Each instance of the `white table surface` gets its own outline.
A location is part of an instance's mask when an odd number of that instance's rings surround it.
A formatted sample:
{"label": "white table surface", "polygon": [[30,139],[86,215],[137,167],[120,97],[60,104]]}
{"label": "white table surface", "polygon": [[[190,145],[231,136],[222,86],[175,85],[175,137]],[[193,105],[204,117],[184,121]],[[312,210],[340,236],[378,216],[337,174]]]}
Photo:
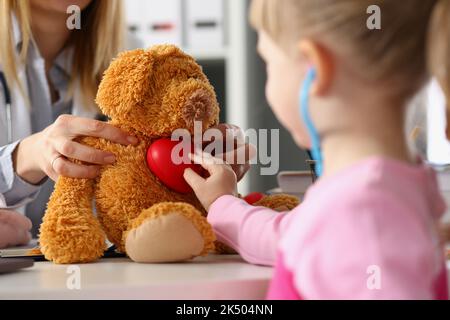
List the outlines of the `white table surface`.
{"label": "white table surface", "polygon": [[141,264],[133,262],[126,258],[115,258],[103,259],[95,263],[77,265],[79,269],[81,289],[69,289],[67,285],[69,278],[75,273],[68,273],[68,265],[58,265],[48,262],[35,262],[34,266],[14,273],[0,275],[0,299],[175,299],[264,299],[272,273],[272,268],[252,265],[245,263],[238,255],[210,255],[206,257],[199,257],[185,263],[157,264]]}
{"label": "white table surface", "polygon": [[[75,265],[79,267],[81,289],[68,289],[67,283],[74,274],[68,272],[69,265],[58,265],[48,262],[36,262],[33,267],[9,274],[0,274],[0,300],[5,299],[165,299],[169,300],[186,299],[264,299],[272,274],[273,268],[252,265],[244,262],[238,255],[210,255],[206,257],[200,257],[184,263],[160,264],[138,264],[126,258],[117,258],[103,259],[95,263]],[[450,290],[450,260],[447,260],[447,270]]]}

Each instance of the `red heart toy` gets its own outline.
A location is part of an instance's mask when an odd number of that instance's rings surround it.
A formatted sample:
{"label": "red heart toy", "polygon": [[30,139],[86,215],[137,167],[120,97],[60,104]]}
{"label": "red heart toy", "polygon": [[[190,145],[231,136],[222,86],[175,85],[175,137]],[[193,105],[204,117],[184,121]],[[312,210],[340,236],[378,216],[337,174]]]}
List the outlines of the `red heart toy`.
{"label": "red heart toy", "polygon": [[[192,163],[187,163],[175,164],[172,160],[172,151],[176,146],[183,142],[177,141],[173,141],[169,139],[160,139],[153,142],[147,150],[147,164],[149,168],[162,182],[164,184],[171,189],[180,193],[189,193],[193,191],[191,187],[188,185],[183,176],[185,169],[189,168],[204,177],[204,170],[200,165]],[[183,148],[180,148],[180,152],[179,155],[181,160],[183,156]],[[191,152],[195,151],[193,145],[191,145]]]}
{"label": "red heart toy", "polygon": [[263,198],[265,195],[263,193],[257,192],[253,192],[247,195],[243,198],[248,204],[252,205]]}

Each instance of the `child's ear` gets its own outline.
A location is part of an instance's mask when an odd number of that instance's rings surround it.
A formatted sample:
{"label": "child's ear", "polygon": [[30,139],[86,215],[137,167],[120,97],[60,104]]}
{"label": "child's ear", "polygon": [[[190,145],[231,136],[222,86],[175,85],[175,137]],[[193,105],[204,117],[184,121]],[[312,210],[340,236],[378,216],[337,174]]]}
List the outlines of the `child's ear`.
{"label": "child's ear", "polygon": [[311,88],[311,93],[314,95],[322,95],[328,90],[331,85],[333,77],[333,64],[331,56],[329,52],[323,47],[317,43],[308,39],[300,42],[298,47],[301,54],[316,71],[316,78]]}

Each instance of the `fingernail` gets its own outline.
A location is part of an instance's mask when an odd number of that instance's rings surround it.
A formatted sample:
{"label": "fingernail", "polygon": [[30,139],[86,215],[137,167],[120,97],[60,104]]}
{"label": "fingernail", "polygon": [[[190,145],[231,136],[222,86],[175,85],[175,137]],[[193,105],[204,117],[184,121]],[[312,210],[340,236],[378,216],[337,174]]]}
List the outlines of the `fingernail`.
{"label": "fingernail", "polygon": [[133,145],[138,143],[138,139],[137,138],[132,136],[128,136],[127,140],[130,144],[134,144]]}
{"label": "fingernail", "polygon": [[113,155],[108,155],[110,156],[107,156],[104,158],[105,162],[112,164],[115,163],[116,159],[117,158]]}
{"label": "fingernail", "polygon": [[100,172],[99,167],[98,165],[94,165],[90,166],[90,172],[89,172],[91,176],[91,178],[96,178]]}

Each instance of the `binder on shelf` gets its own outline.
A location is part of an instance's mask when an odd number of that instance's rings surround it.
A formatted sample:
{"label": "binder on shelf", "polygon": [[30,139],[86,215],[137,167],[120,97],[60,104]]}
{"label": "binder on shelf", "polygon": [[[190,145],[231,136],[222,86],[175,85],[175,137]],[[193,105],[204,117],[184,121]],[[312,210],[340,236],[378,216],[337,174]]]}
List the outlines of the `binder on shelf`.
{"label": "binder on shelf", "polygon": [[224,4],[223,0],[185,0],[185,18],[186,46],[192,50],[210,48],[216,49],[225,47],[224,8]]}
{"label": "binder on shelf", "polygon": [[141,18],[142,6],[142,0],[126,0],[125,5],[126,19],[128,30],[136,36],[137,38],[142,39],[144,38],[144,27],[143,22]]}
{"label": "binder on shelf", "polygon": [[136,35],[144,42],[144,47],[148,47],[155,44],[174,44],[180,46],[182,45],[182,17],[181,0],[144,0],[126,0],[127,10],[127,19],[128,25],[131,31],[137,27]]}

